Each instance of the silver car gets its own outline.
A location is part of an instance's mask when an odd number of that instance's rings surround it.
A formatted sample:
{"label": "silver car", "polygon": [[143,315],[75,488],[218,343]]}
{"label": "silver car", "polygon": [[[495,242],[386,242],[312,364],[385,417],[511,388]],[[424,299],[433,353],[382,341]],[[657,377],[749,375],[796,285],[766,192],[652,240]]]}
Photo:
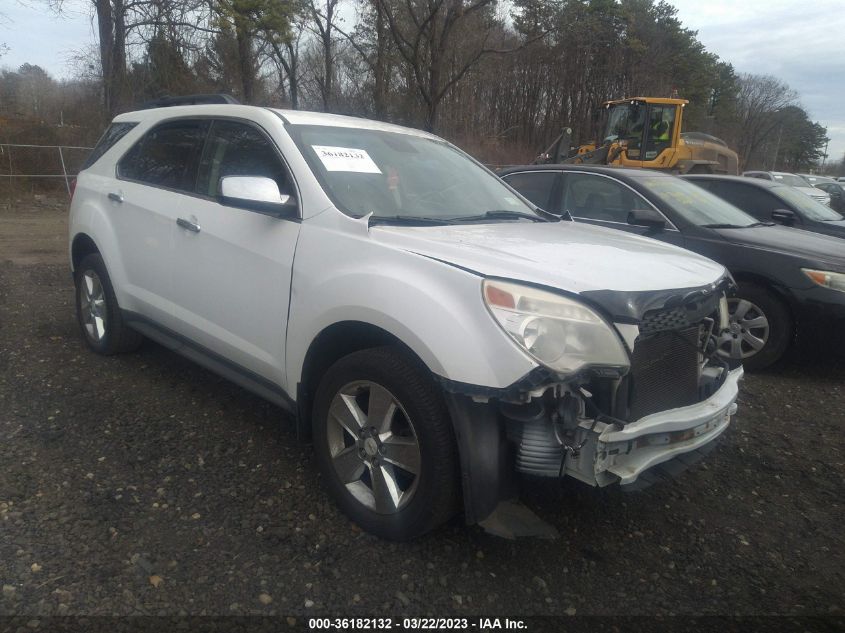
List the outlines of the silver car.
{"label": "silver car", "polygon": [[786,172],[764,171],[744,171],[741,176],[773,181],[793,187],[799,190],[803,193],[830,207],[830,196],[826,193],[809,184],[805,179],[798,175]]}

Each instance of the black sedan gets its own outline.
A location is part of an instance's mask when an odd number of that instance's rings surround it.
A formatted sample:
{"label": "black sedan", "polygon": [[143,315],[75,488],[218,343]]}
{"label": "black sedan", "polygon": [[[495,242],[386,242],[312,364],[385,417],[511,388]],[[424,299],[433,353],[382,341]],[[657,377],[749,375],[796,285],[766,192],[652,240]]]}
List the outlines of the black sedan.
{"label": "black sedan", "polygon": [[831,199],[831,206],[836,212],[845,213],[845,183],[833,181],[823,181],[814,186],[828,193]]}
{"label": "black sedan", "polygon": [[[792,187],[775,182],[753,178],[728,176],[690,175],[682,177],[700,186],[753,216],[760,221],[776,223],[818,233],[845,238],[845,218],[834,210]],[[835,199],[831,193],[831,206],[841,204],[841,198]]]}
{"label": "black sedan", "polygon": [[845,249],[840,239],[761,222],[703,189],[677,177],[653,171],[590,166],[545,165],[508,168],[498,175],[542,209],[574,220],[636,233],[680,246],[709,257],[726,266],[738,283],[737,295],[729,300],[731,315],[731,332],[723,337],[720,352],[727,357],[741,358],[748,369],[767,367],[779,360],[794,339],[798,328],[816,329],[821,326],[833,337],[840,337],[845,321]]}

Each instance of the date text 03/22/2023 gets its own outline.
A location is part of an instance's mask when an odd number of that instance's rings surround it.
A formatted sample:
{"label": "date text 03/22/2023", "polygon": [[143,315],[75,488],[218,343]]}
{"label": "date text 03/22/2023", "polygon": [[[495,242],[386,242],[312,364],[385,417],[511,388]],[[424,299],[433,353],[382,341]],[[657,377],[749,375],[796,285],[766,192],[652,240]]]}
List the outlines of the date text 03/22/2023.
{"label": "date text 03/22/2023", "polygon": [[524,620],[507,618],[487,618],[483,617],[475,618],[403,618],[401,619],[387,618],[310,618],[308,622],[309,630],[346,631],[389,630],[409,631],[422,630],[434,631],[447,630],[473,630],[481,632],[503,630],[516,630],[527,631],[528,627]]}

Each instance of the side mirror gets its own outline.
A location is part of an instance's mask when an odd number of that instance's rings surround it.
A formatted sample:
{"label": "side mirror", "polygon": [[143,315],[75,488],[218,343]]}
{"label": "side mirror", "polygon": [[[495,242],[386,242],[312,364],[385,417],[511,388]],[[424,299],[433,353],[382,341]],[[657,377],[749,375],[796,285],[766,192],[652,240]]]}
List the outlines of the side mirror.
{"label": "side mirror", "polygon": [[641,226],[656,229],[663,229],[666,225],[666,219],[658,212],[651,208],[644,208],[642,209],[635,209],[629,212],[627,220],[628,224],[636,226]]}
{"label": "side mirror", "polygon": [[788,226],[794,224],[796,217],[793,211],[785,209],[777,209],[772,212],[772,219],[774,222]]}
{"label": "side mirror", "polygon": [[220,203],[224,205],[253,211],[278,218],[291,217],[296,213],[297,203],[294,197],[280,194],[277,183],[272,179],[267,177],[245,176],[228,176],[221,179],[218,199]]}

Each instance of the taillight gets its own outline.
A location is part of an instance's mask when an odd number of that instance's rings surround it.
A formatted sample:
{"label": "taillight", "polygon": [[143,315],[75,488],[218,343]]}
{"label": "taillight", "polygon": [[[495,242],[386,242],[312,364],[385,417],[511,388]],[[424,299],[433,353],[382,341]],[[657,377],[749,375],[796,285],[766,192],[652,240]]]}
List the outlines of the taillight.
{"label": "taillight", "polygon": [[77,178],[72,178],[69,183],[69,192],[70,200],[72,201],[73,196],[75,192],[77,182]]}

